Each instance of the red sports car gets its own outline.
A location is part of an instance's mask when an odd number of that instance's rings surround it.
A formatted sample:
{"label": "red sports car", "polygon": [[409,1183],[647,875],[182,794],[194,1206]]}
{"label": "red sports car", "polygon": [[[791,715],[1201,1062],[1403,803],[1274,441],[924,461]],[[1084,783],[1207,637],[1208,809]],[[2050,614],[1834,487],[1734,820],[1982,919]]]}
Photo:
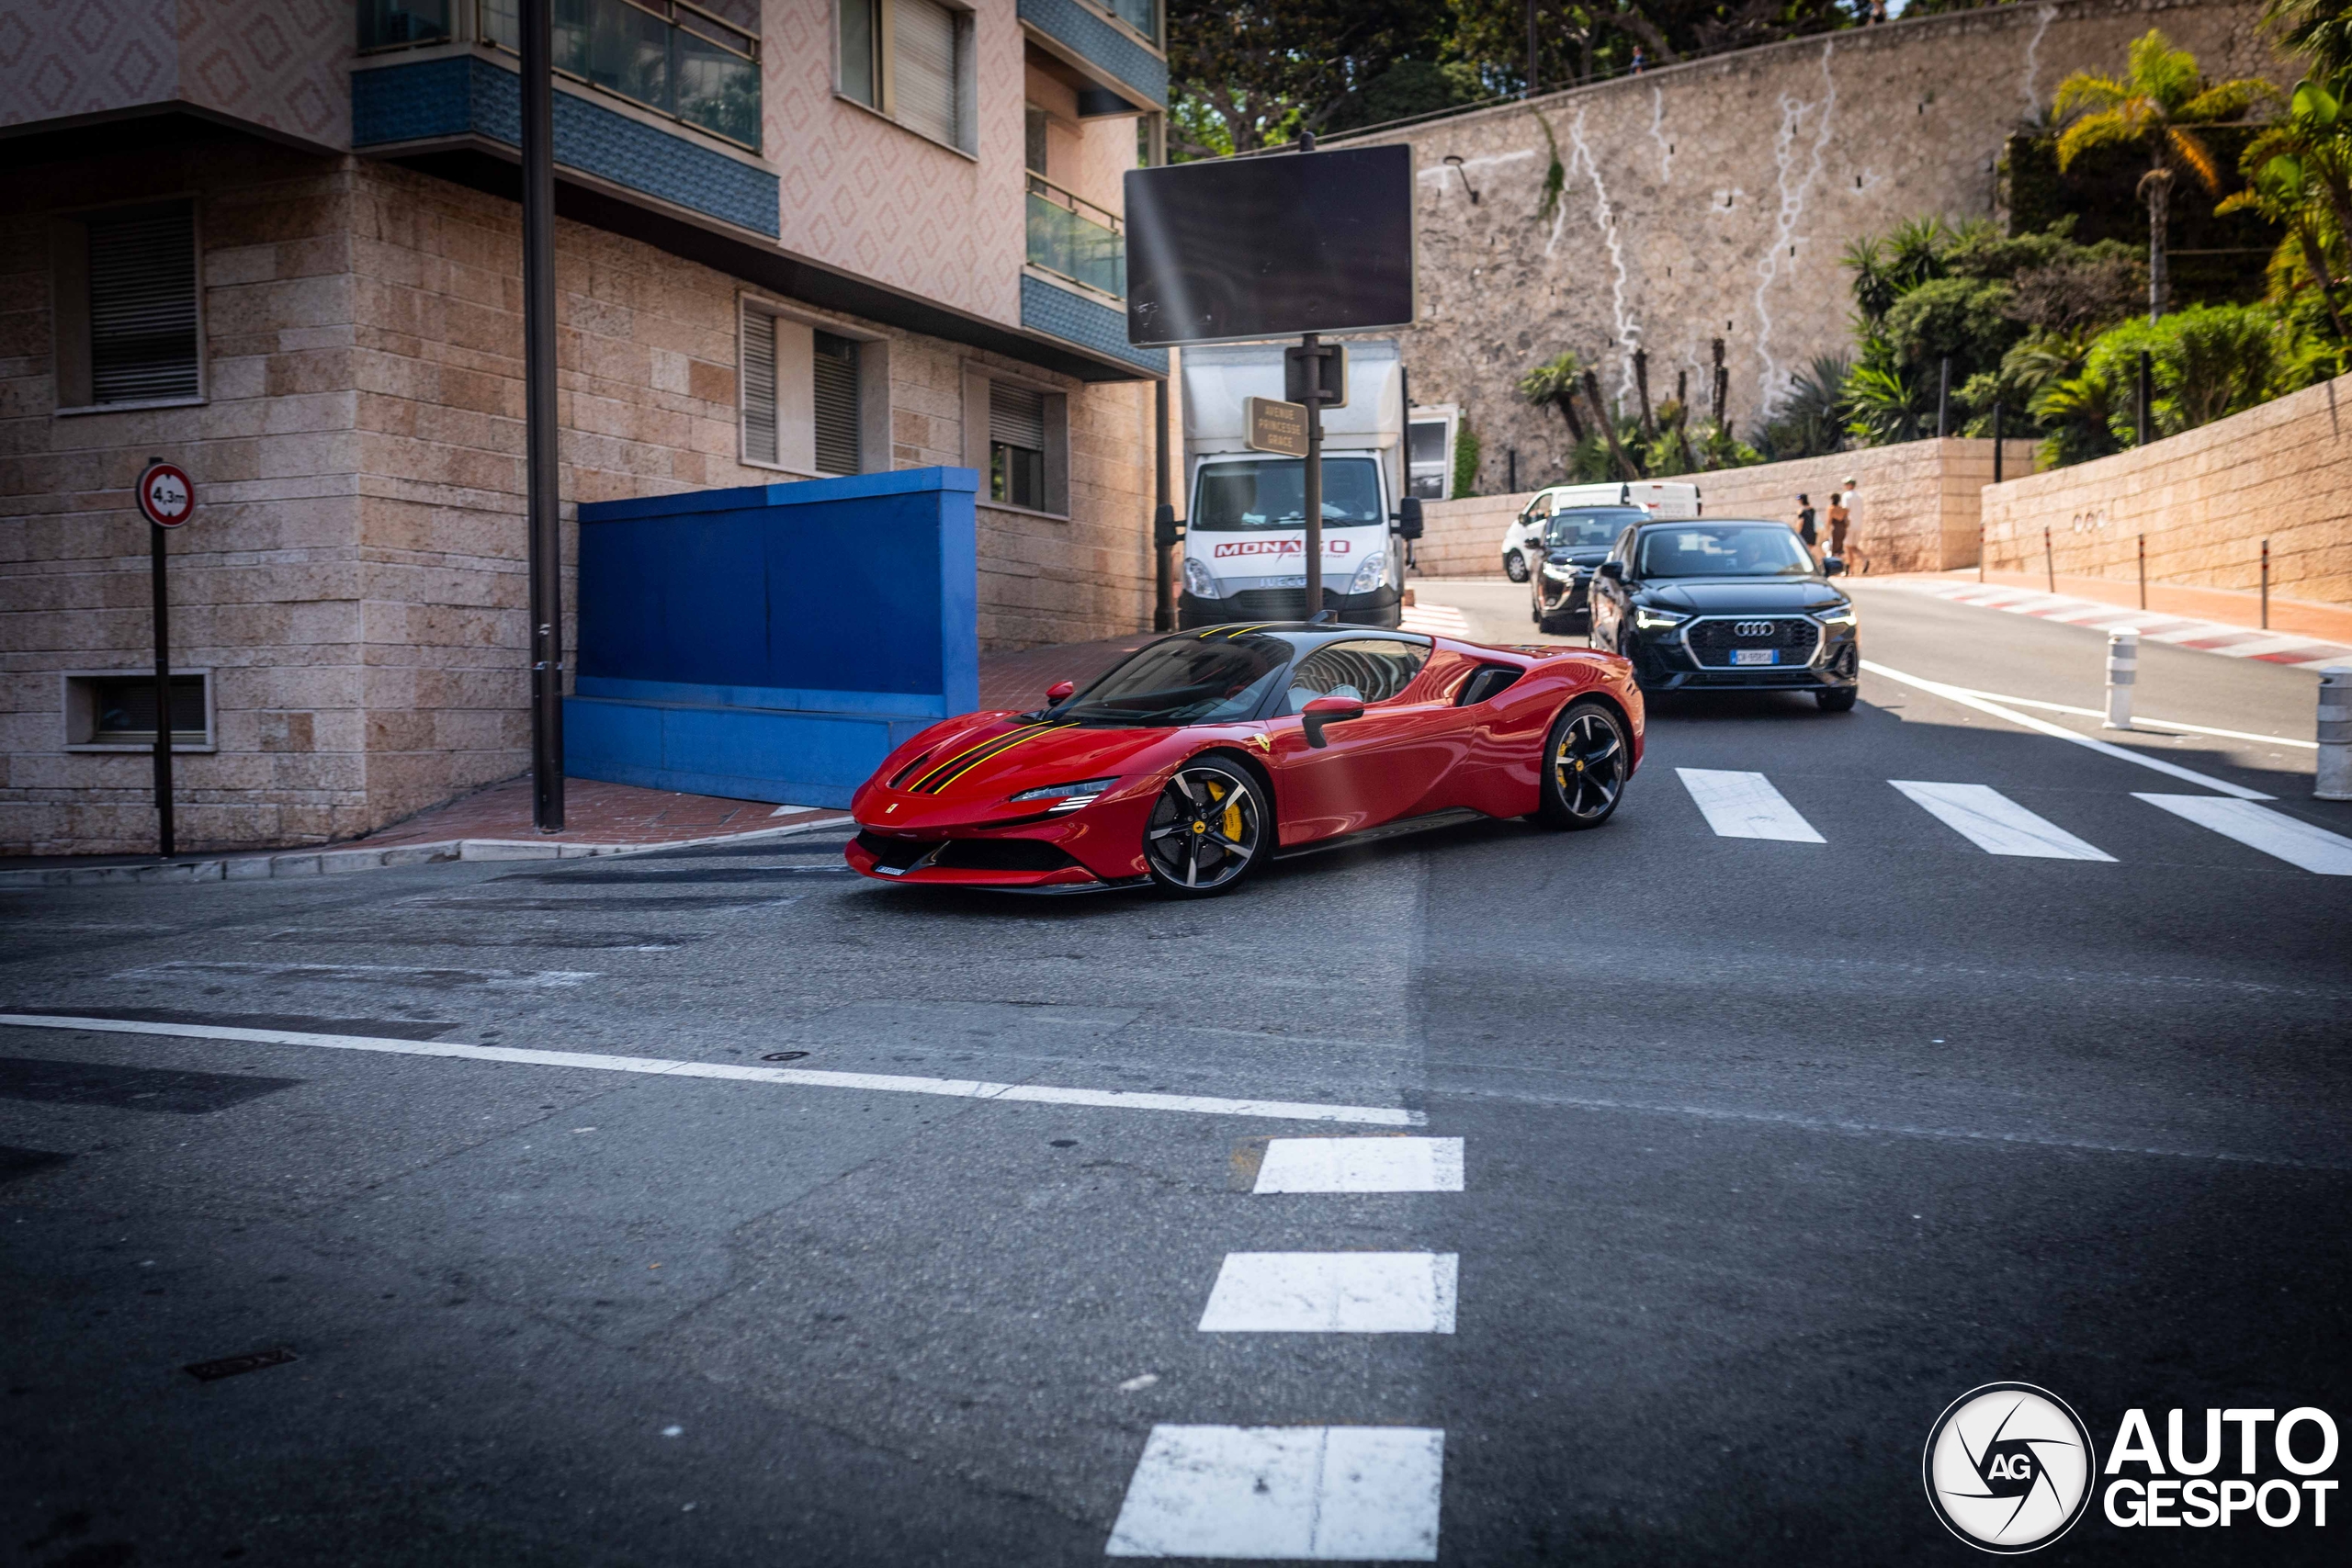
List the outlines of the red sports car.
{"label": "red sports car", "polygon": [[1080,692],[1061,682],[1037,712],[981,712],[935,725],[898,749],[852,799],[859,832],[845,852],[857,872],[894,882],[1059,894],[1144,884],[1178,897],[1228,893],[1271,858],[1380,832],[1484,816],[1524,817],[1554,829],[1596,828],[1610,818],[1640,759],[1645,707],[1626,660],[1585,649],[1489,647],[1409,633],[1316,624],[1233,625],[1176,634],[1144,647]]}

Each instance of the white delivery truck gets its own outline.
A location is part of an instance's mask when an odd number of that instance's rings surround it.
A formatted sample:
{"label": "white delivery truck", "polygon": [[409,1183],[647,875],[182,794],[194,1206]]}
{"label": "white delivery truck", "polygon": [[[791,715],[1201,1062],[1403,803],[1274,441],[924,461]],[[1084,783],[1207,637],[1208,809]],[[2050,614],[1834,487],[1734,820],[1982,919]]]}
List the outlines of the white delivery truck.
{"label": "white delivery truck", "polygon": [[[1247,398],[1283,398],[1285,343],[1194,346],[1182,350],[1182,367],[1188,505],[1178,625],[1186,628],[1237,622],[1305,619],[1304,460],[1250,449],[1245,443]],[[1396,340],[1347,340],[1346,402],[1323,411],[1322,500],[1323,605],[1345,623],[1396,626],[1401,615],[1405,539],[1392,531],[1420,503],[1403,506],[1403,382]]]}

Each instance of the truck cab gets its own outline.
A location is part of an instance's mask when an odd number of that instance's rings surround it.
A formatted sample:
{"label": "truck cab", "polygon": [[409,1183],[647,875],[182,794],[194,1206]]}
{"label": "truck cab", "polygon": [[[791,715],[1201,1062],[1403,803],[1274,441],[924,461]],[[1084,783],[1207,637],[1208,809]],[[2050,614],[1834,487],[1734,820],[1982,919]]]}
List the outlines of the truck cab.
{"label": "truck cab", "polygon": [[1401,617],[1405,541],[1395,533],[1402,491],[1403,386],[1394,340],[1348,342],[1348,401],[1325,411],[1322,463],[1322,605],[1306,604],[1304,460],[1248,449],[1244,437],[1244,401],[1250,396],[1280,399],[1283,391],[1283,344],[1216,345],[1183,350],[1188,502],[1177,624],[1184,628],[1242,621],[1300,620],[1327,608],[1346,623],[1394,627]]}

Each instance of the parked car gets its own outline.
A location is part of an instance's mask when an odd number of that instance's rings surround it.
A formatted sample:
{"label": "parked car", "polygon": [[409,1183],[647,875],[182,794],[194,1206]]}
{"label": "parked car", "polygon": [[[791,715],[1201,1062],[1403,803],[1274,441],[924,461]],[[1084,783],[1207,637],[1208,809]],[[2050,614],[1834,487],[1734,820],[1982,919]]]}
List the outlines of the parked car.
{"label": "parked car", "polygon": [[1531,617],[1542,631],[1552,634],[1580,632],[1589,629],[1589,594],[1593,573],[1624,529],[1648,521],[1651,514],[1636,507],[1608,506],[1555,510],[1545,522],[1542,535],[1529,548]]}
{"label": "parked car", "polygon": [[1502,563],[1510,581],[1528,581],[1532,547],[1540,542],[1544,525],[1556,510],[1601,506],[1634,506],[1656,517],[1696,517],[1703,513],[1699,487],[1681,481],[1634,481],[1553,486],[1536,493],[1508,526],[1502,543]]}
{"label": "parked car", "polygon": [[1784,522],[1711,518],[1626,527],[1598,569],[1591,585],[1592,643],[1629,659],[1643,690],[1772,689],[1811,691],[1826,711],[1849,711],[1857,701],[1860,663],[1855,606],[1829,580],[1845,570],[1837,557],[1816,562]]}
{"label": "parked car", "polygon": [[982,712],[936,725],[900,746],[852,797],[858,833],[844,852],[853,870],[896,883],[1063,894],[1145,885],[1179,898],[1229,892],[1272,859],[1357,837],[1487,817],[1522,817],[1557,829],[1590,829],[1609,820],[1643,754],[1643,702],[1625,660],[1583,649],[1516,649],[1329,623],[1222,626],[1149,643],[1080,692],[1059,682],[1036,712]]}

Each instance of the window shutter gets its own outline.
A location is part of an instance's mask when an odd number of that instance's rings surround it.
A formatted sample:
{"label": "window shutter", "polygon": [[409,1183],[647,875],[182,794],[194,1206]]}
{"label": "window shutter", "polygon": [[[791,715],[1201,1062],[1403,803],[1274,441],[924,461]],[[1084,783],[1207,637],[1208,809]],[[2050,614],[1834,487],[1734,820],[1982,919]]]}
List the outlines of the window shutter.
{"label": "window shutter", "polygon": [[991,382],[989,389],[989,422],[991,441],[1041,453],[1046,449],[1046,422],[1045,393],[1005,382]]}
{"label": "window shutter", "polygon": [[934,0],[894,0],[891,8],[894,53],[892,109],[896,118],[910,128],[950,145],[961,145],[956,17]]}
{"label": "window shutter", "polygon": [[773,315],[746,308],[743,320],[742,387],[743,447],[747,461],[773,463],[778,461],[776,404],[776,323]]}
{"label": "window shutter", "polygon": [[196,396],[199,393],[197,275],[192,207],[91,220],[87,225],[92,402],[100,404]]}
{"label": "window shutter", "polygon": [[855,342],[820,331],[814,334],[813,369],[814,399],[815,466],[821,473],[849,475],[861,473],[859,346]]}

